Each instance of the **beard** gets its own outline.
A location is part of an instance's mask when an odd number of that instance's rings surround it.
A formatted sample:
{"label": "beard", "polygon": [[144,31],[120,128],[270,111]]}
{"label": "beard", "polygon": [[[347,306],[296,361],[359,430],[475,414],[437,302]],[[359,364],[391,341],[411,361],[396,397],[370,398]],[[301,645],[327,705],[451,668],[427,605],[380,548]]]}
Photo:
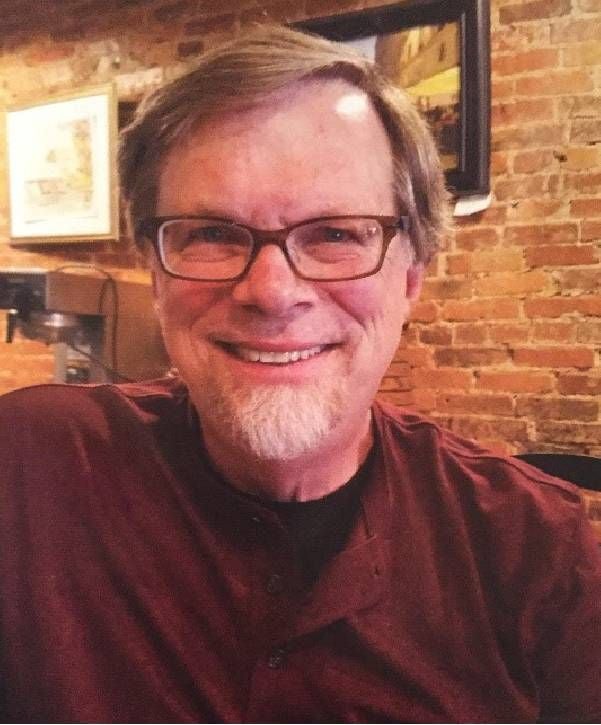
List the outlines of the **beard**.
{"label": "beard", "polygon": [[203,379],[187,380],[202,423],[206,421],[219,435],[257,458],[265,460],[290,460],[317,448],[340,421],[348,400],[347,376],[343,375],[324,381],[313,381],[301,384],[257,385],[252,386],[236,380],[214,366],[208,365]]}

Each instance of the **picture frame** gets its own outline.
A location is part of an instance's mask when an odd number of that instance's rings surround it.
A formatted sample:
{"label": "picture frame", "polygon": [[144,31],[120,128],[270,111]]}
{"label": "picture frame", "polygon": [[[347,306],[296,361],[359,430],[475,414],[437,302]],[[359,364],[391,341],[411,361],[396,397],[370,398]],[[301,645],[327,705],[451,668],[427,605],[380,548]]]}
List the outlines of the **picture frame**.
{"label": "picture frame", "polygon": [[396,4],[297,23],[295,27],[334,40],[348,43],[378,63],[386,74],[411,94],[432,128],[440,150],[448,187],[456,196],[487,195],[490,189],[490,0],[405,0]]}
{"label": "picture frame", "polygon": [[116,161],[118,110],[116,91],[111,83],[8,108],[6,112],[6,128],[10,241],[12,245],[60,243],[118,239],[119,233],[118,191]]}

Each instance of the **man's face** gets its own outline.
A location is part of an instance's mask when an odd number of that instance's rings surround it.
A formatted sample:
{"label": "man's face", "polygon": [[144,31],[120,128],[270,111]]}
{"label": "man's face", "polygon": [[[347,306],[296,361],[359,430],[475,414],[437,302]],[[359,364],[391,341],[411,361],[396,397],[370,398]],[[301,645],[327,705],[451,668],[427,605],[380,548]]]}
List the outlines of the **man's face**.
{"label": "man's face", "polygon": [[[336,444],[365,427],[370,405],[399,341],[402,325],[419,290],[422,271],[411,265],[408,240],[400,233],[392,240],[382,270],[371,277],[352,281],[312,282],[296,277],[280,249],[271,244],[262,249],[244,279],[236,282],[192,282],[167,277],[155,260],[153,270],[159,315],[169,355],[189,388],[207,434],[222,444],[267,459],[289,459]],[[218,216],[270,231],[314,217],[351,214],[398,215],[394,202],[392,154],[386,132],[366,96],[343,81],[312,81],[288,88],[255,109],[216,119],[170,153],[160,177],[157,216],[194,214]]]}

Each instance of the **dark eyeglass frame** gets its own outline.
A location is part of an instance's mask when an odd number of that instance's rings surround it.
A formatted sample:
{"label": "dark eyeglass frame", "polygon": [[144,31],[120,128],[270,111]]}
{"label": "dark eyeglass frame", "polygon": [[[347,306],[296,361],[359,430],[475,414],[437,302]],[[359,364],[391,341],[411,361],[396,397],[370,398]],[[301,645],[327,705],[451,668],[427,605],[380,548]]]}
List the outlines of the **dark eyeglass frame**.
{"label": "dark eyeglass frame", "polygon": [[[409,216],[357,215],[340,215],[320,217],[303,220],[288,227],[275,230],[262,230],[221,217],[198,215],[174,215],[148,218],[140,222],[136,228],[136,237],[148,239],[152,244],[162,269],[168,276],[189,281],[226,282],[239,281],[245,276],[263,247],[272,244],[281,249],[290,267],[299,278],[310,281],[322,282],[333,281],[347,281],[368,277],[380,271],[389,246],[396,233],[400,231],[407,233],[409,229]],[[379,221],[383,232],[383,239],[381,255],[376,265],[372,270],[358,275],[329,278],[308,276],[301,273],[291,259],[286,245],[288,237],[294,229],[308,224],[332,220],[362,219]],[[179,274],[167,268],[159,233],[161,225],[167,222],[178,220],[205,220],[226,223],[247,230],[253,242],[248,261],[243,270],[237,276],[225,278],[202,278]]]}

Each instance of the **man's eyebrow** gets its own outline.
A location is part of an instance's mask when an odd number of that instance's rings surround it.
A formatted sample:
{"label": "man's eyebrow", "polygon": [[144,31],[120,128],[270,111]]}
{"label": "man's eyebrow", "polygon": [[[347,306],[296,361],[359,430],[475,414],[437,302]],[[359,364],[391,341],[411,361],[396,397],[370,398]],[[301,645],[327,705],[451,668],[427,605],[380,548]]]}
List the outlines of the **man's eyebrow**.
{"label": "man's eyebrow", "polygon": [[205,217],[214,217],[228,220],[235,221],[235,216],[231,212],[227,212],[223,209],[205,206],[197,206],[191,211],[187,215]]}

